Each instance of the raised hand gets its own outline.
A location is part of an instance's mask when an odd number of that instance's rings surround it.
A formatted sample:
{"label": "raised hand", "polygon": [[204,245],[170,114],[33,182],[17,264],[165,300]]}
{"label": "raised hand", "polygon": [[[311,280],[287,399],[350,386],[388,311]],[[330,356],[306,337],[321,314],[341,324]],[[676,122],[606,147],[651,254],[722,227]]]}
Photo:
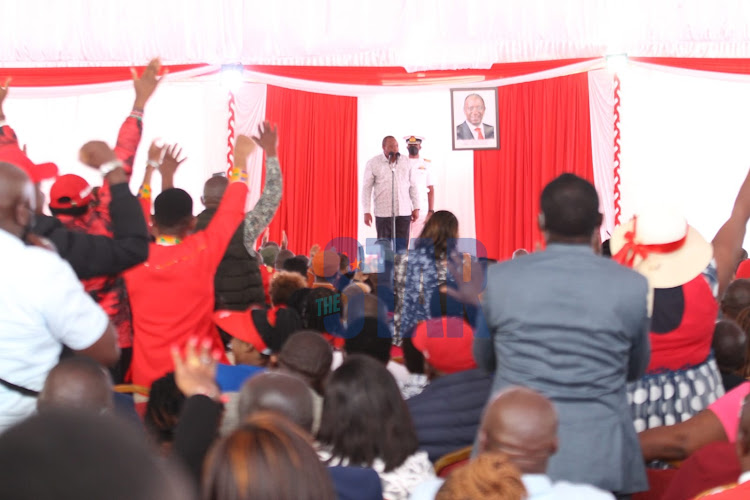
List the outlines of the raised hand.
{"label": "raised hand", "polygon": [[234,157],[235,163],[240,163],[245,162],[248,156],[254,151],[256,147],[256,143],[250,137],[243,135],[238,135],[235,141],[234,152]]}
{"label": "raised hand", "polygon": [[9,89],[9,85],[12,79],[11,77],[7,77],[4,83],[0,88],[0,107],[1,107],[4,101],[7,96]]}
{"label": "raised hand", "polygon": [[276,156],[276,151],[278,142],[277,127],[267,120],[263,124],[258,126],[258,136],[251,137],[265,152],[268,157]]}
{"label": "raised hand", "polygon": [[134,106],[136,108],[143,109],[161,81],[168,72],[168,70],[164,71],[160,78],[159,75],[161,68],[161,62],[158,57],[151,60],[141,76],[139,77],[136,68],[130,68],[133,79],[136,96]]}
{"label": "raised hand", "polygon": [[165,148],[159,170],[164,175],[173,175],[182,163],[187,160],[187,157],[182,157],[182,148],[175,144],[171,146],[165,146]]}
{"label": "raised hand", "polygon": [[480,298],[485,287],[485,276],[481,263],[471,259],[467,262],[465,258],[457,252],[453,252],[447,260],[447,266],[449,271],[453,277],[457,286],[456,290],[449,286],[446,291],[448,295],[463,303],[476,306],[480,305]]}
{"label": "raised hand", "polygon": [[154,140],[151,144],[148,151],[148,161],[147,168],[152,170],[160,163],[165,150],[167,146],[159,145],[157,140]]}
{"label": "raised hand", "polygon": [[287,249],[288,244],[288,240],[287,235],[285,230],[282,230],[282,232],[281,249]]}
{"label": "raised hand", "polygon": [[198,344],[198,338],[191,338],[186,345],[184,358],[180,353],[180,349],[173,345],[171,353],[174,364],[175,381],[177,386],[184,395],[188,397],[200,394],[216,399],[220,397],[220,390],[215,380],[218,360],[220,356],[220,352],[211,350],[212,343],[210,339],[204,339],[201,343],[199,351],[195,351]]}
{"label": "raised hand", "polygon": [[112,161],[117,160],[115,152],[103,141],[90,141],[82,146],[79,152],[79,158],[82,163],[94,168],[98,168],[105,163]]}

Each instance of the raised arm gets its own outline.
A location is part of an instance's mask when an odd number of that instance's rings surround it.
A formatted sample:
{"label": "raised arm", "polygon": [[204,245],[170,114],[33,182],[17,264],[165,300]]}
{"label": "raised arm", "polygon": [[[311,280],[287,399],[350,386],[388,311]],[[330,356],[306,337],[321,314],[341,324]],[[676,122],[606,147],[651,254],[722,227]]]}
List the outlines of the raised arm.
{"label": "raised arm", "polygon": [[722,296],[726,288],[733,278],[736,266],[736,260],[743,243],[746,232],[746,226],[750,217],[750,171],[741,186],[730,216],[717,233],[712,242],[719,283],[718,298]]}
{"label": "raised arm", "polygon": [[[244,220],[244,245],[249,253],[254,252],[255,242],[263,230],[272,220],[281,201],[283,186],[281,169],[277,156],[277,148],[278,138],[276,128],[271,126],[270,122],[265,122],[263,126],[259,126],[259,135],[251,139],[266,152],[266,170],[265,183],[262,195],[253,209],[246,213]],[[236,146],[235,159],[236,165],[246,169],[247,158],[253,149],[244,137],[240,144],[239,138]]]}

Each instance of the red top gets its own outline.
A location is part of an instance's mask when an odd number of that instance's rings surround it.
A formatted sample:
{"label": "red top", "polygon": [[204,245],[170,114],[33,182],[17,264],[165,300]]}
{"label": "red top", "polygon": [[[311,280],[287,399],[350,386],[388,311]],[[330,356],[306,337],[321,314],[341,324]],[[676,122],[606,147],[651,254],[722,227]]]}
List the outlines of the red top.
{"label": "red top", "polygon": [[712,293],[711,289],[703,275],[699,275],[694,279],[682,286],[684,299],[684,307],[681,324],[675,329],[666,333],[650,333],[650,338],[652,354],[647,373],[656,372],[664,369],[677,370],[703,363],[709,357],[715,323],[718,312],[718,304]]}
{"label": "red top", "polygon": [[134,384],[150,386],[153,381],[174,369],[169,348],[173,345],[182,346],[192,336],[213,338],[214,347],[223,349],[218,332],[213,321],[214,303],[214,275],[232,237],[244,216],[244,208],[248,190],[244,183],[232,183],[228,188],[213,218],[205,230],[190,235],[179,244],[172,246],[151,244],[148,261],[124,272],[132,309],[134,333],[133,356],[131,371]]}

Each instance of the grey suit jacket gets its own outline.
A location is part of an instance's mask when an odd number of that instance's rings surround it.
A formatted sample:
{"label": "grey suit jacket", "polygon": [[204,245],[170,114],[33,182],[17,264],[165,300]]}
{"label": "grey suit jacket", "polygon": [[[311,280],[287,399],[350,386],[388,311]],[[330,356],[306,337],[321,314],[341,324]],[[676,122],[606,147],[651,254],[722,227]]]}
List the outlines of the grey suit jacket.
{"label": "grey suit jacket", "polygon": [[644,277],[610,260],[597,256],[585,245],[550,244],[545,251],[495,265],[489,269],[482,314],[479,315],[474,347],[475,360],[483,368],[495,371],[492,395],[510,385],[520,385],[539,391],[555,403],[559,419],[559,450],[550,460],[547,472],[553,479],[592,484],[606,490],[624,494],[649,489],[640,448],[627,401],[626,382],[637,379],[644,373],[650,359],[649,329],[650,323],[647,311],[647,282]]}
{"label": "grey suit jacket", "polygon": [[[474,137],[468,124],[465,120],[463,123],[456,127],[456,138],[460,140],[473,140]],[[482,124],[483,130],[483,135],[485,139],[494,139],[494,127],[486,124]]]}

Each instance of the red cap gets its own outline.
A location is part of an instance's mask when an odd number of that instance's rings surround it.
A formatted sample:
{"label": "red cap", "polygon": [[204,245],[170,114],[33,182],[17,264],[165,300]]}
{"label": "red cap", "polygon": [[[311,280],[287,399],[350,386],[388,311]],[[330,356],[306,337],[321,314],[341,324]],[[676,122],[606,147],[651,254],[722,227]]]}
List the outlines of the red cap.
{"label": "red cap", "polygon": [[278,306],[268,310],[261,308],[251,308],[245,311],[218,310],[214,314],[214,321],[217,326],[231,335],[253,346],[257,351],[269,355],[280,350],[283,344],[291,334],[302,328],[302,320],[294,310],[282,306]]}
{"label": "red cap", "polygon": [[461,317],[440,317],[421,322],[416,327],[412,340],[414,346],[423,354],[425,358],[436,370],[448,374],[478,368],[472,354],[473,334],[473,328]]}
{"label": "red cap", "polygon": [[53,163],[34,164],[28,157],[18,146],[17,142],[5,136],[4,140],[0,140],[0,162],[9,163],[23,169],[35,185],[45,179],[50,179],[56,177],[58,172],[57,166]]}
{"label": "red cap", "polygon": [[92,199],[92,189],[85,179],[79,176],[72,174],[66,174],[58,178],[52,186],[50,190],[50,200],[49,207],[55,209],[66,209],[80,207],[88,205]]}

